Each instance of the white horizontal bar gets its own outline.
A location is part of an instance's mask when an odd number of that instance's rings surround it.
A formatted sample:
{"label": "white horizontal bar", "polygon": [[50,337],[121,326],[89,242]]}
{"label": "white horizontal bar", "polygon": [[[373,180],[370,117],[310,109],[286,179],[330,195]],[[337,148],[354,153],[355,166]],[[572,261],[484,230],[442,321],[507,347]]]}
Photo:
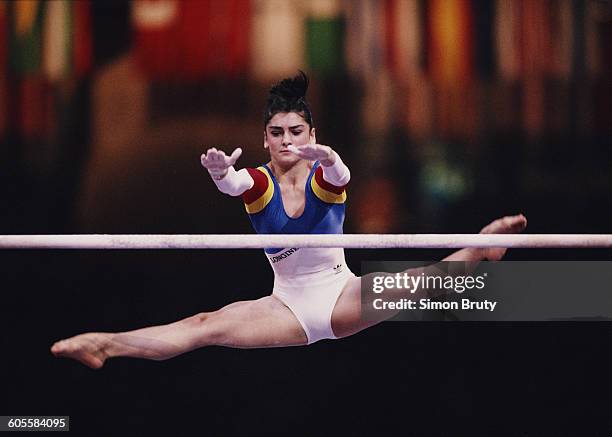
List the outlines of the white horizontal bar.
{"label": "white horizontal bar", "polygon": [[242,249],[299,247],[304,248],[319,248],[340,247],[357,249],[392,248],[457,248],[480,247],[535,248],[612,248],[612,235],[594,234],[315,234],[296,234],[292,235],[266,234],[212,234],[208,235],[200,234],[164,234],[160,235],[130,234],[111,235],[107,234],[75,234],[71,235],[0,235],[0,249]]}

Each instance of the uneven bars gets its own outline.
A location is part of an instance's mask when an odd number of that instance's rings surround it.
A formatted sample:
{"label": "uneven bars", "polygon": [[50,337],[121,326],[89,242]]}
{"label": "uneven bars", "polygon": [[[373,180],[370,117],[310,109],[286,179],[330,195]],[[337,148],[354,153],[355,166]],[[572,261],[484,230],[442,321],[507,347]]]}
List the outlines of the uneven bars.
{"label": "uneven bars", "polygon": [[121,234],[72,234],[70,235],[0,235],[0,249],[225,249],[298,248],[321,248],[340,247],[353,249],[416,248],[466,248],[470,247],[541,248],[612,248],[612,235],[608,234],[292,234]]}

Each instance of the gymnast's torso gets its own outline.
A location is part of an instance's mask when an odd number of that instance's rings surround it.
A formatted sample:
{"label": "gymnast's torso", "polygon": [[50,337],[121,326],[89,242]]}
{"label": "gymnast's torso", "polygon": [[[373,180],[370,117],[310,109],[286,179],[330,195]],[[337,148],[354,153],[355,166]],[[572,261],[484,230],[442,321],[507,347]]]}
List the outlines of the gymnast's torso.
{"label": "gymnast's torso", "polygon": [[[286,212],[278,183],[271,169],[266,165],[253,169],[247,169],[254,181],[253,187],[241,195],[255,232],[265,234],[342,234],[345,211],[346,187],[337,187],[324,180],[321,166],[317,160],[311,168],[305,184],[305,205],[302,214],[295,218],[290,217]],[[284,247],[282,248],[266,248],[265,253],[275,274],[275,284],[289,283],[312,276],[334,276],[341,273],[346,269],[343,248],[298,248]]]}

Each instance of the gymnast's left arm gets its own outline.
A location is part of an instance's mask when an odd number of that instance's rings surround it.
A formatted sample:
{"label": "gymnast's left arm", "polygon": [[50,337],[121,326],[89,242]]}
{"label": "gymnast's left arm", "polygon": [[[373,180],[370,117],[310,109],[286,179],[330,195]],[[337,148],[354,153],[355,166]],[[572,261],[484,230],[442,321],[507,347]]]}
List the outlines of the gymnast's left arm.
{"label": "gymnast's left arm", "polygon": [[308,144],[297,147],[292,145],[288,146],[288,149],[303,159],[314,161],[319,160],[323,173],[323,179],[327,182],[335,186],[340,187],[347,185],[350,180],[350,171],[338,154],[329,146],[317,144]]}
{"label": "gymnast's left arm", "polygon": [[254,181],[247,169],[243,169],[236,171],[233,166],[242,153],[242,149],[236,148],[229,157],[224,151],[214,148],[210,148],[206,153],[202,154],[201,159],[202,166],[207,169],[217,188],[222,192],[231,196],[239,196],[253,187]]}

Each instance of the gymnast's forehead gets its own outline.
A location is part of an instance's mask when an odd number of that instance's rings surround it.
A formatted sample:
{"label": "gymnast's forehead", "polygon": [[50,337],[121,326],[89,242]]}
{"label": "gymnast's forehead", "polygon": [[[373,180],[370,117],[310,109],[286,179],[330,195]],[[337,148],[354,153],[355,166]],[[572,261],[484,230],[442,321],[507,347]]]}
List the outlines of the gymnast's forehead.
{"label": "gymnast's forehead", "polygon": [[272,116],[266,127],[267,128],[283,128],[283,129],[299,127],[308,127],[308,123],[305,119],[303,114],[298,112],[290,111],[292,112],[279,112]]}

